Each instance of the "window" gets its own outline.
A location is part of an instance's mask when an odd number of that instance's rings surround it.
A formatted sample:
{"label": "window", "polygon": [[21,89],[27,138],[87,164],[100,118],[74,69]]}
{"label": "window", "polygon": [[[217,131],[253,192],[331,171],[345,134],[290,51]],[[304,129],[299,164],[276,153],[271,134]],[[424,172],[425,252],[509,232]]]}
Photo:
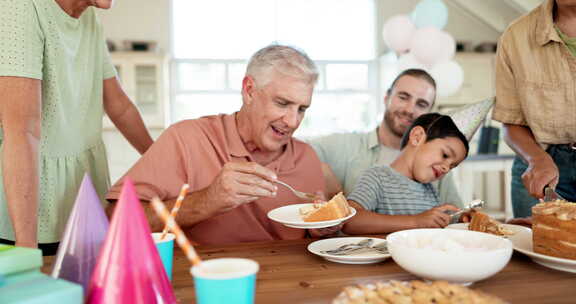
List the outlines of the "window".
{"label": "window", "polygon": [[241,104],[240,89],[246,66],[246,60],[257,50],[273,42],[284,43],[302,48],[317,64],[320,71],[320,78],[314,93],[312,105],[297,133],[301,136],[314,136],[337,132],[369,129],[374,127],[382,110],[378,88],[378,69],[375,48],[375,13],[373,0],[212,0],[208,1],[194,0],[173,0],[173,34],[174,58],[172,70],[174,83],[172,90],[171,121],[175,122],[180,120],[221,113],[231,113],[237,111]]}

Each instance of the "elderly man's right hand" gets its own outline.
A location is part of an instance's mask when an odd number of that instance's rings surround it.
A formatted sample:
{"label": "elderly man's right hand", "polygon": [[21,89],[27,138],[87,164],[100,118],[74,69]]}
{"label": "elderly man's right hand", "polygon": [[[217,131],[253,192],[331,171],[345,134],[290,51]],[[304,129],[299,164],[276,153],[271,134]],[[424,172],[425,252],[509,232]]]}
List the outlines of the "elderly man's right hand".
{"label": "elderly man's right hand", "polygon": [[559,174],[558,168],[549,154],[546,153],[541,157],[531,160],[528,167],[522,176],[522,180],[525,187],[530,194],[532,196],[536,198],[543,198],[544,192],[544,187],[549,184],[551,188],[555,188],[558,182]]}
{"label": "elderly man's right hand", "polygon": [[271,170],[254,162],[227,162],[224,166],[219,174],[207,189],[206,194],[206,199],[215,212],[226,212],[243,204],[251,202],[263,197],[272,197],[276,196],[277,187],[274,182],[277,178],[276,174]]}

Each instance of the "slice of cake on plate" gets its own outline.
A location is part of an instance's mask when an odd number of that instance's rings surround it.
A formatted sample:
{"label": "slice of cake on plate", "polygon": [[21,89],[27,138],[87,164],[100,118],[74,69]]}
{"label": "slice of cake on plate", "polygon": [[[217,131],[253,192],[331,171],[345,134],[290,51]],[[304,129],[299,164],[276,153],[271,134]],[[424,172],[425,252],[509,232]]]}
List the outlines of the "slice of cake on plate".
{"label": "slice of cake on plate", "polygon": [[318,202],[311,205],[300,208],[300,214],[303,221],[307,222],[311,222],[326,221],[333,220],[345,217],[350,214],[350,208],[347,200],[341,192],[336,195],[328,202]]}
{"label": "slice of cake on plate", "polygon": [[532,207],[533,250],[534,252],[556,257],[572,259],[576,259],[576,204],[561,200],[557,200],[552,202],[542,202]]}
{"label": "slice of cake on plate", "polygon": [[503,225],[486,214],[480,211],[475,211],[472,216],[472,219],[468,227],[469,230],[483,232],[492,234],[500,236],[505,236],[514,234],[514,232],[508,229]]}

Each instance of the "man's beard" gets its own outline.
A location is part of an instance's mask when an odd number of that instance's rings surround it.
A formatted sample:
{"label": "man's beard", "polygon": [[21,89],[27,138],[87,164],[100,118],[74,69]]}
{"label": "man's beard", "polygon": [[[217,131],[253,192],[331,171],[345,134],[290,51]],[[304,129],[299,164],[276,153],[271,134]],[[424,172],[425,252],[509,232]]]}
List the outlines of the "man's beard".
{"label": "man's beard", "polygon": [[384,120],[386,125],[391,132],[396,136],[402,138],[405,132],[408,128],[406,127],[400,126],[396,126],[394,123],[393,113],[389,111],[386,111],[384,115]]}

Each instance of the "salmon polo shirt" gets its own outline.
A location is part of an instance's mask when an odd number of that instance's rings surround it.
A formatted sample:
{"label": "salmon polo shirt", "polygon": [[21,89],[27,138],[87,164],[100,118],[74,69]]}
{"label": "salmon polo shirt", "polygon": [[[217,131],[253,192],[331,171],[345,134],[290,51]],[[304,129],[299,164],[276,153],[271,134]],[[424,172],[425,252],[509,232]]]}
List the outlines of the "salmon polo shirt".
{"label": "salmon polo shirt", "polygon": [[[156,196],[163,200],[175,199],[184,183],[189,183],[191,192],[204,189],[210,185],[227,162],[255,162],[245,147],[238,132],[235,114],[202,117],[198,119],[182,121],[169,127],[120,181],[115,184],[107,195],[107,199],[114,200],[119,199],[124,177],[129,176],[134,183],[138,195],[141,201],[149,201]],[[262,198],[250,203],[244,204],[232,210],[200,222],[185,232],[192,241],[201,244],[215,244],[290,239],[299,239],[305,236],[306,230],[286,227],[267,218],[267,214],[270,210],[286,205],[303,202],[284,187],[279,185],[276,198]],[[324,191],[325,187],[320,161],[312,148],[307,144],[293,138],[288,143],[280,157],[266,166],[277,174],[278,179],[291,185],[296,189],[307,192]]]}

